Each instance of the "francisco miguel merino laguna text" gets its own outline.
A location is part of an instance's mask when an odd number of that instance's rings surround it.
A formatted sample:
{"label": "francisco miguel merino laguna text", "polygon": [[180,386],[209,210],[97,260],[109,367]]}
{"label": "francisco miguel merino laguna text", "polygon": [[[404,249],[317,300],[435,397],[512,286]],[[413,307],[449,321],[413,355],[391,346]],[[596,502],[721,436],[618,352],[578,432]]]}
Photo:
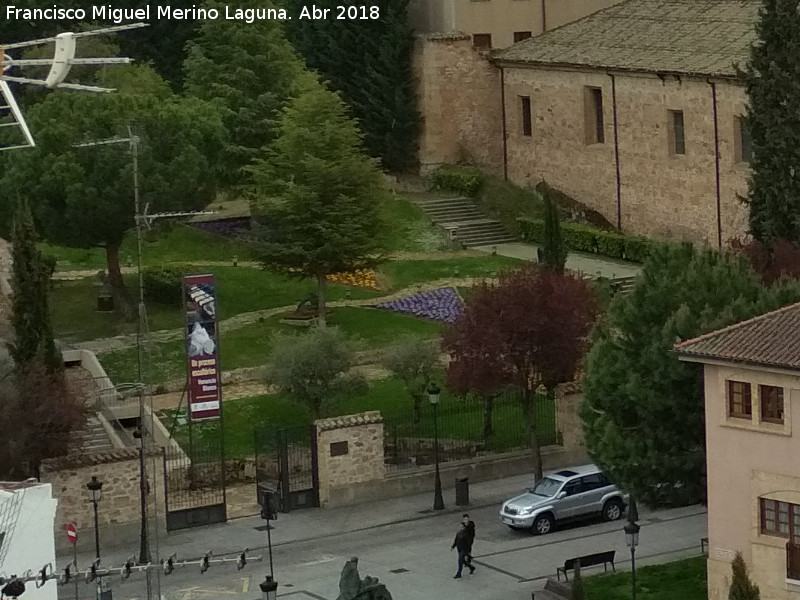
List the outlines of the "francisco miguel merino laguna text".
{"label": "francisco miguel merino laguna text", "polygon": [[[111,21],[116,24],[134,21],[150,21],[152,13],[156,19],[177,20],[218,20],[221,14],[217,9],[198,8],[194,5],[190,8],[185,9],[173,8],[169,6],[157,6],[153,14],[150,5],[137,9],[122,9],[107,5],[92,6],[88,9],[78,8],[62,8],[54,4],[52,8],[34,9],[25,9],[12,6],[6,6],[5,16],[7,20],[72,20],[76,21],[93,20]],[[238,20],[252,23],[257,20],[284,20],[288,18],[285,9],[244,9],[225,6],[222,18],[229,20]]]}

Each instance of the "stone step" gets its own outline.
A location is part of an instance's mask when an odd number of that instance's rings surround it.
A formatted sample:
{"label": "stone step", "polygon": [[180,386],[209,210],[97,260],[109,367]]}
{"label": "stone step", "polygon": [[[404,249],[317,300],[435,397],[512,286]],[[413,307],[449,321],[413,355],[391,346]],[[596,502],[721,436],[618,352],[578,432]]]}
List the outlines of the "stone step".
{"label": "stone step", "polygon": [[500,224],[493,220],[484,218],[477,218],[475,219],[467,219],[447,221],[435,221],[439,224],[446,225],[449,227],[458,227],[459,230],[463,230],[490,227],[502,227]]}
{"label": "stone step", "polygon": [[481,212],[474,209],[449,209],[451,210],[433,211],[426,211],[426,213],[433,221],[452,220],[468,220],[469,217],[480,218],[487,218]]}

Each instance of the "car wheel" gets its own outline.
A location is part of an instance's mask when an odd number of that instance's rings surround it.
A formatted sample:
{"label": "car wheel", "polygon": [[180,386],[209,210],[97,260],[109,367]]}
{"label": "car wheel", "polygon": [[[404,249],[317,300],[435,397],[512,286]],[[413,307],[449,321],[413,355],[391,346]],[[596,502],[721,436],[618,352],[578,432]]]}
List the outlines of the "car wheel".
{"label": "car wheel", "polygon": [[619,520],[621,518],[623,511],[623,503],[618,499],[614,498],[607,501],[604,505],[602,513],[604,520],[611,521]]}
{"label": "car wheel", "polygon": [[552,529],[554,524],[552,515],[547,514],[543,514],[536,518],[533,524],[532,530],[534,534],[539,535],[543,535],[549,533]]}

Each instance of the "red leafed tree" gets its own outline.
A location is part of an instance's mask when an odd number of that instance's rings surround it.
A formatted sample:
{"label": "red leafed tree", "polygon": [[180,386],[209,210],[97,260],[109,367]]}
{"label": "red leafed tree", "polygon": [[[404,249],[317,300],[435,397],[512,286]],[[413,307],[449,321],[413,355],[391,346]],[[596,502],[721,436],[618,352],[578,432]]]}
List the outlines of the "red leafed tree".
{"label": "red leafed tree", "polygon": [[731,249],[745,258],[759,275],[766,285],[770,285],[782,277],[800,278],[800,248],[790,241],[779,238],[766,245],[757,240],[744,241],[740,240],[733,240],[730,244]]}
{"label": "red leafed tree", "polygon": [[558,384],[572,379],[587,348],[588,338],[598,311],[598,306],[593,292],[586,281],[576,275],[551,272],[533,263],[521,269],[501,274],[496,284],[481,284],[465,299],[465,310],[458,320],[446,329],[443,339],[443,347],[451,356],[447,377],[448,387],[459,393],[473,392],[489,402],[487,410],[491,419],[490,400],[505,388],[513,388],[519,391],[529,426],[537,480],[543,474],[536,427],[536,390],[542,384],[550,391]]}
{"label": "red leafed tree", "polygon": [[0,381],[0,420],[4,425],[2,442],[0,446],[0,477],[13,479],[39,476],[40,465],[44,459],[66,455],[71,445],[75,440],[75,432],[84,427],[87,414],[85,403],[69,386],[62,371],[51,373],[41,362],[32,362],[23,369],[10,373]]}

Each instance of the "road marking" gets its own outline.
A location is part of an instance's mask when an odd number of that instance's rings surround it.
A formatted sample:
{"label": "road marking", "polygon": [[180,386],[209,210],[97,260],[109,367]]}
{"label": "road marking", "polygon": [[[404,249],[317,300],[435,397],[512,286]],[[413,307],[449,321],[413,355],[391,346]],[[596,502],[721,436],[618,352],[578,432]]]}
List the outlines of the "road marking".
{"label": "road marking", "polygon": [[249,593],[250,579],[249,577],[247,578],[242,578],[242,583],[243,581],[242,588],[242,593]]}
{"label": "road marking", "polygon": [[339,559],[339,557],[332,555],[322,555],[322,557],[316,560],[300,563],[307,566],[313,565],[322,564],[334,561]]}

